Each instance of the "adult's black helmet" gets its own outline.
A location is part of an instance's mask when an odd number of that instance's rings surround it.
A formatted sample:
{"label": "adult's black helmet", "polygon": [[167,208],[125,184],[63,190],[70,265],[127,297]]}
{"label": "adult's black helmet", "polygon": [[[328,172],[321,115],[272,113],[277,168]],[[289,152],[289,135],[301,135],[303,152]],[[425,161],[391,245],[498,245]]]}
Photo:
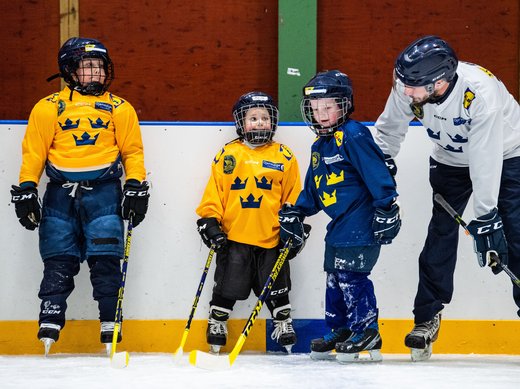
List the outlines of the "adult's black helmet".
{"label": "adult's black helmet", "polygon": [[[234,119],[237,133],[241,139],[244,139],[252,145],[262,145],[271,141],[277,128],[279,116],[279,112],[276,104],[271,96],[263,92],[255,91],[242,95],[233,106],[232,112]],[[254,129],[250,131],[246,131],[245,126],[246,128],[247,112],[252,108],[262,108],[266,110],[270,119],[270,126],[260,129]]]}
{"label": "adult's black helmet", "polygon": [[395,61],[395,75],[403,84],[413,87],[425,86],[433,84],[440,79],[444,79],[449,82],[454,78],[458,64],[458,59],[453,49],[449,46],[447,42],[437,36],[424,36],[411,43],[407,48],[402,51]]}
{"label": "adult's black helmet", "polygon": [[[103,94],[108,88],[114,77],[114,73],[113,64],[109,56],[107,48],[98,40],[89,38],[74,37],[67,40],[60,49],[58,55],[58,63],[61,76],[71,89],[75,90],[83,94],[98,95]],[[76,73],[78,69],[81,60],[87,58],[98,58],[102,60],[106,77],[103,83],[98,82],[94,82],[84,85],[80,84]]]}
{"label": "adult's black helmet", "polygon": [[[352,83],[349,77],[345,74],[338,70],[331,70],[317,73],[303,88],[303,96],[301,104],[301,111],[303,119],[318,136],[327,136],[332,134],[336,131],[338,127],[345,123],[354,110],[353,93]],[[335,98],[339,111],[338,113],[339,117],[337,122],[329,127],[325,127],[318,122],[314,116],[311,101],[326,98]]]}

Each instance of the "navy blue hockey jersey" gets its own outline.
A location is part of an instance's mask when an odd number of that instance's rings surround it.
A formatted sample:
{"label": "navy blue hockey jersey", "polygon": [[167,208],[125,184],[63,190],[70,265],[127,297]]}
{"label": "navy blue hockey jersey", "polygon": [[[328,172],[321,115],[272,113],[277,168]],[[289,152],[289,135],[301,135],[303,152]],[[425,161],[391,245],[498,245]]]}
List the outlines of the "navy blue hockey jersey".
{"label": "navy blue hockey jersey", "polygon": [[317,138],[311,148],[311,160],[306,176],[303,190],[300,194],[295,205],[298,211],[308,217],[322,210],[332,219],[327,227],[326,242],[335,247],[375,245],[372,226],[375,208],[388,208],[398,195],[392,178],[385,164],[383,153],[375,143],[369,129],[358,121],[348,120],[331,136]]}

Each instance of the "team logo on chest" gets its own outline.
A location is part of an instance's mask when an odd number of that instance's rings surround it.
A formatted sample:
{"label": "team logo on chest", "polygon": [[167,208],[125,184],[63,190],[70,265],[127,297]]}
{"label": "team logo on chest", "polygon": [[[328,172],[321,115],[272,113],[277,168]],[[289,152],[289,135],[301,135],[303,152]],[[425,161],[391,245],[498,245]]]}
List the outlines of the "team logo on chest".
{"label": "team logo on chest", "polygon": [[423,119],[424,117],[424,111],[422,106],[415,104],[410,104],[410,107],[415,117],[419,119]]}
{"label": "team logo on chest", "polygon": [[313,152],[312,155],[312,166],[314,170],[318,168],[320,160],[320,154],[317,152]]}

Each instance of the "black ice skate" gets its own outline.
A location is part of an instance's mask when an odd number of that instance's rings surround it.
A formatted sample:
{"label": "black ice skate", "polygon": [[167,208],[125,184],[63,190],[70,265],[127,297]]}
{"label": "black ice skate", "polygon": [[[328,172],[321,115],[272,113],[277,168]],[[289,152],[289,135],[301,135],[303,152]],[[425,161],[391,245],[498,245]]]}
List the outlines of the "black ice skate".
{"label": "black ice skate", "polygon": [[61,329],[60,325],[49,323],[41,323],[37,336],[40,341],[44,344],[44,348],[45,356],[49,354],[51,346],[54,343],[59,339],[59,334]]}
{"label": "black ice skate", "polygon": [[335,349],[336,343],[342,342],[348,339],[352,333],[348,328],[338,328],[325,335],[324,337],[311,340],[311,351],[310,355],[311,359],[318,360],[332,360],[336,358],[336,354],[332,353]]}
{"label": "black ice skate", "polygon": [[227,340],[227,321],[232,310],[214,306],[210,306],[210,312],[206,334],[207,342],[210,346],[210,353],[218,354],[221,347],[225,345]]}
{"label": "black ice skate", "polygon": [[[337,359],[340,363],[363,362],[378,362],[382,361],[382,356],[380,350],[382,346],[382,340],[377,328],[369,327],[362,333],[353,333],[350,338],[344,342],[336,344]],[[360,358],[360,352],[367,351],[370,356],[367,358]]]}
{"label": "black ice skate", "polygon": [[[101,343],[105,344],[107,355],[109,356],[111,355],[111,351],[114,332],[115,322],[101,322],[100,339]],[[122,340],[122,328],[120,325],[119,332],[117,338],[117,343],[120,343]]]}
{"label": "black ice skate", "polygon": [[292,325],[292,320],[290,314],[291,309],[290,305],[285,305],[285,306],[274,309],[273,312],[274,319],[273,320],[274,328],[271,335],[271,339],[277,342],[278,344],[286,349],[287,353],[291,353],[292,347],[296,343],[297,339],[296,334]]}
{"label": "black ice skate", "polygon": [[427,360],[431,357],[432,351],[432,343],[437,340],[441,322],[441,311],[435,315],[433,319],[429,321],[421,323],[415,325],[413,329],[405,338],[405,345],[411,349],[411,359],[415,362]]}

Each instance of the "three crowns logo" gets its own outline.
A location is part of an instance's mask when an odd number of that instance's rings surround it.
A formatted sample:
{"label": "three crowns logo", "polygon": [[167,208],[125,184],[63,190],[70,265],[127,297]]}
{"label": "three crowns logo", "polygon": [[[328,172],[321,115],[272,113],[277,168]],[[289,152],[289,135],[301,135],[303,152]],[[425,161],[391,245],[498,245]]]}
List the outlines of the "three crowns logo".
{"label": "three crowns logo", "polygon": [[75,140],[76,146],[94,145],[98,138],[99,134],[98,132],[95,136],[91,138],[90,135],[86,132],[84,132],[80,138],[73,134],[73,136]]}
{"label": "three crowns logo", "polygon": [[314,179],[317,190],[320,186],[320,183],[323,176],[324,175],[319,175],[321,176],[314,176]]}
{"label": "three crowns logo", "polygon": [[273,180],[271,179],[270,183],[264,175],[260,181],[255,177],[256,187],[260,189],[272,190],[272,184]]}
{"label": "three crowns logo", "polygon": [[107,129],[110,122],[111,121],[107,121],[105,124],[100,117],[94,123],[89,117],[89,121],[92,129],[98,129],[102,128]]}
{"label": "three crowns logo", "polygon": [[323,198],[321,195],[320,198],[325,207],[327,207],[337,202],[336,194],[336,190],[334,190],[331,195],[327,194],[329,193],[323,192]]}
{"label": "three crowns logo", "polygon": [[344,181],[344,171],[342,170],[339,175],[333,172],[329,175],[326,176],[327,180],[327,184],[328,186],[336,184]]}
{"label": "three crowns logo", "polygon": [[242,208],[260,208],[261,203],[262,201],[263,195],[259,197],[257,201],[255,201],[255,199],[253,195],[251,193],[247,198],[245,201],[240,195],[240,200]]}
{"label": "three crowns logo", "polygon": [[248,179],[247,177],[244,181],[243,183],[239,177],[236,177],[233,184],[231,185],[230,190],[240,190],[245,189]]}
{"label": "three crowns logo", "polygon": [[58,123],[60,126],[62,130],[67,130],[74,129],[78,128],[80,120],[79,118],[76,122],[71,121],[69,118],[67,118],[64,124]]}

